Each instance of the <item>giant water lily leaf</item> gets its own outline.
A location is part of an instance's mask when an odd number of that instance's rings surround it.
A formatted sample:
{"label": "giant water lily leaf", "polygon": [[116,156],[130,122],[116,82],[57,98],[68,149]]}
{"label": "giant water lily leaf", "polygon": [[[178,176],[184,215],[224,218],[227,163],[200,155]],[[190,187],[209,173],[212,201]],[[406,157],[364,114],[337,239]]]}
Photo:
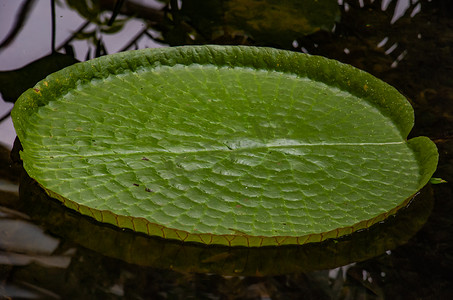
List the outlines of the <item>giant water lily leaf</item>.
{"label": "giant water lily leaf", "polygon": [[436,146],[426,137],[405,140],[413,125],[413,111],[406,99],[393,88],[365,72],[326,58],[266,48],[243,47],[197,46],[132,51],[103,57],[69,67],[51,75],[21,96],[12,112],[14,124],[23,148],[21,155],[25,170],[52,196],[62,201],[66,206],[103,222],[155,236],[211,244],[252,246],[300,244],[338,237],[370,226],[398,210],[429,181],[436,168],[438,156]]}

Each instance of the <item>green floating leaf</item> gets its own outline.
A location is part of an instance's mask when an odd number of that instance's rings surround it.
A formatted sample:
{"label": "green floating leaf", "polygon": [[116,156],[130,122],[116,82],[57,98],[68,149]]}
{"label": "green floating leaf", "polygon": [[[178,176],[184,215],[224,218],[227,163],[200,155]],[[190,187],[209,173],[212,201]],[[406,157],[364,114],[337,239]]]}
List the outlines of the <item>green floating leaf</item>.
{"label": "green floating leaf", "polygon": [[15,127],[23,148],[21,155],[25,170],[52,196],[62,201],[66,206],[103,222],[155,236],[194,242],[235,246],[259,246],[309,243],[342,236],[377,223],[407,204],[410,198],[428,182],[437,167],[438,154],[435,145],[425,136],[405,141],[413,125],[413,111],[406,99],[393,88],[365,72],[326,58],[267,48],[228,46],[196,46],[132,51],[103,57],[69,67],[51,75],[23,94],[14,107],[12,114]]}

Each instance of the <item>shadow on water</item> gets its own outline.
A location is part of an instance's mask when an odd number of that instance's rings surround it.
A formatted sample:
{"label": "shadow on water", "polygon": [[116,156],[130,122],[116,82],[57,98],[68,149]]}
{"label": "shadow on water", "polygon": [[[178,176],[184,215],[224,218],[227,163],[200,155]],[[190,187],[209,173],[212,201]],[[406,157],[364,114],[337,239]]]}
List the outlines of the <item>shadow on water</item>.
{"label": "shadow on water", "polygon": [[[21,177],[20,198],[17,192],[20,168],[13,166],[3,150],[0,173],[0,297],[16,299],[188,299],[382,299],[449,299],[453,297],[453,221],[452,184],[429,186],[405,208],[382,224],[335,241],[331,240],[301,247],[276,247],[263,249],[203,247],[155,239],[99,224],[61,207],[58,202],[48,198],[33,181],[25,176]],[[439,148],[440,162],[435,176],[453,182],[453,60],[451,56],[453,37],[452,5],[450,1],[390,1],[344,0],[332,6],[332,1],[306,19],[303,28],[300,15],[296,18],[290,15],[294,1],[269,2],[265,9],[256,9],[257,1],[216,0],[207,5],[198,1],[161,1],[150,7],[131,1],[67,1],[64,5],[78,12],[84,21],[65,41],[52,43],[52,52],[64,52],[64,64],[110,53],[106,37],[121,32],[128,20],[142,19],[145,25],[120,46],[121,50],[141,48],[152,42],[169,45],[218,43],[229,44],[263,45],[321,55],[348,63],[369,72],[394,86],[407,96],[415,110],[416,122],[411,136],[429,136]],[[12,78],[21,78],[25,68],[16,71],[0,72],[0,88],[4,100],[14,102],[20,92],[32,85],[31,81],[15,79],[13,85],[4,84]],[[9,41],[1,43],[5,50],[14,39],[14,32],[20,32],[33,8],[32,1],[25,1]],[[34,82],[43,77],[42,68],[31,65],[25,71],[32,73]],[[75,47],[81,40],[86,42],[83,54]],[[40,61],[49,66],[47,55]],[[5,86],[13,86],[14,90],[4,91]],[[299,24],[298,30],[289,29],[295,24]],[[46,35],[54,35],[48,31],[42,31]]]}

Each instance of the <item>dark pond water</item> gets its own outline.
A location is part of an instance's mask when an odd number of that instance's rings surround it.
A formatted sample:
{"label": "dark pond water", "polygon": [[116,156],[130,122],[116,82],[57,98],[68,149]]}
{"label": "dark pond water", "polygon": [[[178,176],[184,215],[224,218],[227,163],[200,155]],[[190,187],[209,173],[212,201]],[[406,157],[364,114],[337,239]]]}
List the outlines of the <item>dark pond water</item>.
{"label": "dark pond water", "polygon": [[[305,247],[272,248],[254,252],[244,248],[234,250],[216,247],[209,248],[151,239],[97,224],[66,209],[45,196],[30,179],[22,175],[20,165],[11,162],[9,149],[4,148],[0,157],[0,299],[385,299],[453,299],[453,196],[451,183],[435,185],[424,190],[409,207],[382,225],[343,239]],[[415,109],[416,121],[411,136],[428,136],[436,143],[441,158],[435,176],[453,183],[453,6],[451,1],[397,0],[390,1],[344,0],[331,7],[331,2],[318,0],[317,6],[310,6],[307,17],[289,0],[275,6],[271,0],[265,5],[256,1],[157,1],[57,1],[55,35],[51,30],[52,10],[49,2],[42,7],[42,1],[0,1],[1,34],[0,59],[0,91],[4,100],[13,102],[23,88],[27,88],[46,73],[54,71],[73,62],[75,58],[84,60],[105,54],[145,47],[192,44],[231,44],[262,45],[319,55],[339,60],[367,71],[394,86],[409,99]],[[28,68],[13,72],[7,72],[50,54],[52,49],[67,56],[53,55]],[[17,147],[11,156],[17,163]],[[21,195],[16,191],[21,182]]]}

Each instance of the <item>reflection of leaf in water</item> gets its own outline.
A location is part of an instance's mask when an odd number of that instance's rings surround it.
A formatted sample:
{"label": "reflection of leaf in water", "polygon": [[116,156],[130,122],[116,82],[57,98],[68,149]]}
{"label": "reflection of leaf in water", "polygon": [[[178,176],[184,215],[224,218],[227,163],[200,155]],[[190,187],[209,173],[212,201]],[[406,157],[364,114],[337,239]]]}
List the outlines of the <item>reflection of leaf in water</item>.
{"label": "reflection of leaf in water", "polygon": [[78,12],[80,16],[84,18],[93,22],[97,21],[101,12],[100,5],[98,0],[66,0],[67,5]]}
{"label": "reflection of leaf in water", "polygon": [[114,7],[112,11],[112,15],[108,14],[108,17],[103,13],[107,7],[101,5],[100,1],[96,0],[86,0],[82,1],[76,0],[66,0],[68,6],[73,9],[83,18],[95,24],[99,25],[100,32],[108,33],[112,34],[120,31],[123,27],[125,23],[126,19],[118,19],[116,18],[121,8],[121,4]]}
{"label": "reflection of leaf in water", "polygon": [[113,34],[117,33],[122,30],[127,20],[125,19],[118,19],[111,25],[107,25],[103,26],[100,28],[102,33],[109,34]]}
{"label": "reflection of leaf in water", "polygon": [[203,0],[185,0],[181,12],[200,33],[208,39],[214,39],[222,35],[242,35],[249,36],[259,44],[277,44],[288,48],[292,41],[298,38],[322,29],[331,30],[339,17],[339,7],[337,1],[329,0],[309,0],[301,1],[287,0],[283,1],[269,0],[219,0],[206,5]]}
{"label": "reflection of leaf in water", "polygon": [[[17,167],[12,164],[12,159],[10,156],[10,151],[11,150],[0,144],[0,191],[4,192],[5,191],[9,191],[7,187],[8,187],[8,183],[16,183],[19,179],[19,172]],[[0,204],[6,199],[1,195]]]}
{"label": "reflection of leaf in water", "polygon": [[[112,35],[121,31],[124,27],[125,23],[129,20],[128,18],[118,19],[117,18],[124,2],[123,0],[117,1],[113,9],[110,17],[103,13],[108,9],[98,0],[88,0],[82,1],[66,0],[68,6],[74,10],[89,23],[96,24],[95,28],[89,31],[84,31],[84,28],[74,33],[74,39],[86,40],[92,43],[95,48],[95,52],[94,57],[97,57],[108,54],[103,40],[103,35],[106,34]],[[91,58],[91,51],[89,48],[86,55],[87,60]]]}
{"label": "reflection of leaf in water", "polygon": [[226,12],[225,12],[227,23],[240,28],[251,34],[253,38],[260,42],[269,42],[283,44],[289,44],[298,37],[313,33],[321,29],[330,30],[332,29],[339,16],[339,9],[337,1],[326,0],[320,1],[312,0],[300,1],[288,0],[282,1],[268,0],[264,1],[260,0],[229,0],[226,4]]}
{"label": "reflection of leaf in water", "polygon": [[19,69],[0,72],[0,92],[5,101],[14,102],[26,90],[31,87],[40,80],[44,78],[49,74],[68,66],[78,62],[73,56],[55,53],[39,59]]}

